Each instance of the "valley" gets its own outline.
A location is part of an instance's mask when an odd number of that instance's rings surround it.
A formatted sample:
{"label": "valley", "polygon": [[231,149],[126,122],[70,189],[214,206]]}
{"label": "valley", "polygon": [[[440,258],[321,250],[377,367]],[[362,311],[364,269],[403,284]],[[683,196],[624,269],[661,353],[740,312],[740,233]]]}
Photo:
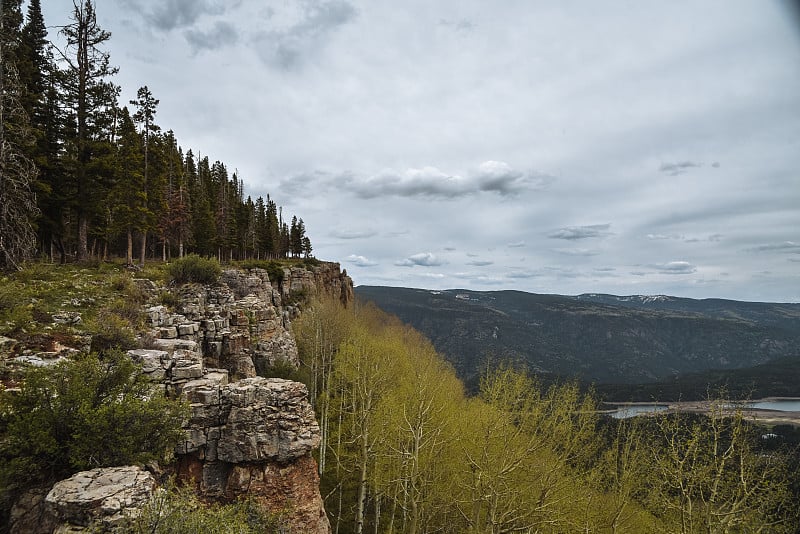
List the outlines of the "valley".
{"label": "valley", "polygon": [[395,315],[429,337],[439,352],[451,363],[468,388],[475,389],[481,369],[492,362],[508,361],[537,375],[544,383],[575,379],[588,386],[592,383],[603,399],[619,401],[653,401],[699,400],[707,397],[710,390],[725,390],[735,398],[754,398],[772,396],[800,396],[800,304],[751,303],[717,299],[699,300],[662,296],[618,296],[594,294],[571,296],[534,294],[515,291],[482,292],[463,290],[433,291],[417,289],[368,286],[358,286],[355,295]]}

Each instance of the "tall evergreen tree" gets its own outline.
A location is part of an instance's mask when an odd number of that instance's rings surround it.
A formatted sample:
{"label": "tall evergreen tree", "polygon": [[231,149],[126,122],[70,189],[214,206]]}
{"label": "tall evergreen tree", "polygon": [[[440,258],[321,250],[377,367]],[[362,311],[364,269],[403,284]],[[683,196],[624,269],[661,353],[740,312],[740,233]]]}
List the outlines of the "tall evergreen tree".
{"label": "tall evergreen tree", "polygon": [[113,203],[112,215],[115,228],[124,232],[127,238],[126,261],[129,265],[133,263],[133,230],[139,230],[147,225],[147,199],[144,187],[143,164],[143,154],[141,149],[140,138],[127,108],[123,108],[120,114],[120,122],[116,165],[115,169],[117,173],[115,187],[112,191],[110,198]]}
{"label": "tall evergreen tree", "polygon": [[109,128],[113,121],[108,111],[116,111],[116,104],[119,88],[107,79],[119,70],[111,66],[109,54],[100,48],[112,35],[99,27],[91,0],[73,0],[72,22],[60,30],[68,45],[60,55],[66,65],[65,90],[66,103],[70,110],[74,130],[70,136],[73,205],[77,215],[78,237],[78,260],[84,260],[89,257],[88,242],[90,220],[101,209],[104,198],[105,185],[93,165],[106,148],[98,144],[110,141]]}
{"label": "tall evergreen tree", "polygon": [[26,21],[22,29],[20,78],[25,87],[22,102],[29,117],[35,141],[30,156],[40,173],[34,187],[42,214],[38,221],[38,233],[42,246],[52,250],[52,245],[56,245],[61,253],[61,261],[65,261],[65,251],[63,241],[63,227],[62,208],[65,203],[59,156],[63,124],[63,116],[57,80],[59,74],[53,58],[52,48],[47,38],[47,30],[42,13],[40,0],[31,0],[28,5]]}
{"label": "tall evergreen tree", "polygon": [[25,91],[19,80],[17,67],[20,61],[21,21],[20,0],[1,0],[0,5],[0,269],[18,269],[21,261],[30,256],[35,249],[35,235],[32,225],[37,212],[37,207],[31,186],[36,177],[36,168],[26,155],[32,144],[32,135],[27,115],[20,100]]}
{"label": "tall evergreen tree", "polygon": [[[144,152],[144,193],[146,200],[148,197],[148,193],[151,188],[151,180],[149,174],[149,152],[152,138],[161,128],[154,123],[155,113],[160,100],[154,98],[147,86],[143,86],[138,89],[137,94],[137,99],[130,101],[130,104],[136,106],[137,110],[132,117],[135,122],[142,125],[142,135]],[[144,265],[146,252],[147,232],[150,225],[146,225],[141,228],[141,238],[140,261],[141,265]],[[148,219],[153,219],[152,215]]]}
{"label": "tall evergreen tree", "polygon": [[170,253],[170,244],[174,241],[178,246],[178,257],[184,257],[184,245],[189,233],[189,212],[190,206],[183,154],[171,129],[161,138],[164,161],[164,171],[166,176],[165,203],[160,215],[158,227],[162,240],[162,260],[167,262],[167,257]]}

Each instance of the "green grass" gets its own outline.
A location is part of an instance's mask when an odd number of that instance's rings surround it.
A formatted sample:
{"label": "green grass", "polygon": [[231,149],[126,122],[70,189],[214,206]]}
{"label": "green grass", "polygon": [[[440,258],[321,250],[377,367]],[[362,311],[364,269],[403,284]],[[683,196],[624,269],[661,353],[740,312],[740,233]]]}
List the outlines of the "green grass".
{"label": "green grass", "polygon": [[[132,280],[140,274],[127,271],[120,263],[101,263],[93,267],[78,265],[61,265],[42,263],[28,264],[24,270],[0,278],[0,335],[17,338],[23,341],[38,336],[60,334],[71,336],[86,334],[95,334],[109,315],[115,316],[114,323],[120,325],[117,319],[127,322],[130,328],[141,327],[140,307],[145,298]],[[81,323],[76,325],[53,325],[53,315],[64,312],[78,312],[81,316]]]}

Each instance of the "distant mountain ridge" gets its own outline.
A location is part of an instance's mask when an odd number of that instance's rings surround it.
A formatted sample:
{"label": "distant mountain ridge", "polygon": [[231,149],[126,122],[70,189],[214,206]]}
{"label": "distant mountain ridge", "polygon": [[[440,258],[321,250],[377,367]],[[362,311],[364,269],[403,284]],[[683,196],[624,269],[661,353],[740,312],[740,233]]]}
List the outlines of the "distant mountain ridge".
{"label": "distant mountain ridge", "polygon": [[666,381],[683,374],[748,368],[779,360],[800,363],[800,304],[757,303],[715,299],[698,300],[660,295],[619,296],[602,294],[570,296],[525,293],[520,291],[494,291],[482,292],[458,289],[440,291],[360,285],[354,289],[357,297],[370,301],[424,333],[453,365],[464,381],[473,385],[486,359],[519,361],[538,374],[573,378],[603,384],[634,384]]}

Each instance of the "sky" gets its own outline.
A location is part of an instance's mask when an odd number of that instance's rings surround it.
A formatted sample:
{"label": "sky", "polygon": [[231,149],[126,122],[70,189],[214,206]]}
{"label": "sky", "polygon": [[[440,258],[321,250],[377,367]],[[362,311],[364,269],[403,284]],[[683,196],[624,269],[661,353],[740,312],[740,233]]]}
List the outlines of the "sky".
{"label": "sky", "polygon": [[[800,302],[800,10],[789,0],[609,0],[491,0],[95,0],[99,25],[113,34],[107,45],[125,103],[145,84],[160,101],[155,122],[174,131],[181,146],[237,171],[252,197],[270,195],[287,212],[303,218],[317,258],[340,262],[356,284],[484,290],[514,289],[539,293],[666,294],[698,298],[716,297],[755,301]],[[51,39],[69,19],[69,1],[41,0]]]}

